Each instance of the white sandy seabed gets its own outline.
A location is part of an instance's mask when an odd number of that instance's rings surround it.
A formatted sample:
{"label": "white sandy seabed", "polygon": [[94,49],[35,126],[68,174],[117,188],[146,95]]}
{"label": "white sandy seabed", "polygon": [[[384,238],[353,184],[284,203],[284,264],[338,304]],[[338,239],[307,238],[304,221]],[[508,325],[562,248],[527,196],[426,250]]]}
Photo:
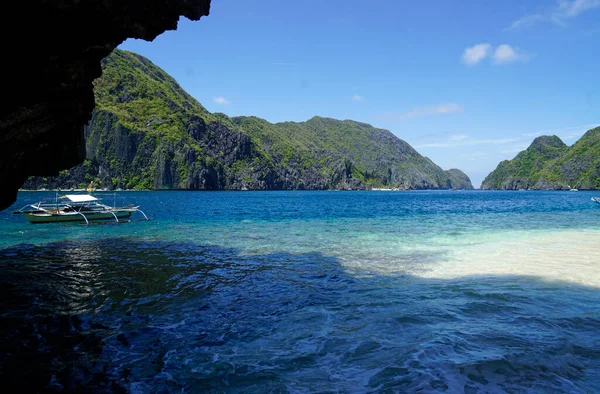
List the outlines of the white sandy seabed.
{"label": "white sandy seabed", "polygon": [[481,276],[510,276],[531,277],[548,281],[556,281],[600,288],[600,229],[555,229],[551,230],[507,231],[472,233],[459,239],[445,236],[432,237],[426,242],[420,241],[407,244],[395,234],[391,236],[379,236],[372,234],[370,240],[365,239],[362,244],[356,240],[346,245],[340,245],[325,252],[335,255],[350,273],[357,276],[370,275],[393,275],[406,274],[417,277],[433,279],[456,279]]}
{"label": "white sandy seabed", "polygon": [[488,240],[455,248],[441,261],[430,265],[428,270],[423,270],[416,275],[428,278],[453,279],[470,276],[503,275],[529,276],[551,281],[571,282],[587,286],[600,287],[600,230],[554,230],[552,231],[512,232],[492,237]]}

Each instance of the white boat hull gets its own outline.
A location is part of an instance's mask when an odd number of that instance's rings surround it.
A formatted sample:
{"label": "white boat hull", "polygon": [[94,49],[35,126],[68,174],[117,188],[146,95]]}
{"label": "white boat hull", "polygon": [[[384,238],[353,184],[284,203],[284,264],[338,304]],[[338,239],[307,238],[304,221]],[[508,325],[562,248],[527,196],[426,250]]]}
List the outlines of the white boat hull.
{"label": "white boat hull", "polygon": [[97,212],[89,212],[80,214],[75,212],[61,213],[35,212],[37,213],[22,213],[30,223],[36,223],[71,222],[84,222],[88,221],[107,220],[115,220],[129,218],[133,211],[129,210],[123,210],[119,211]]}
{"label": "white boat hull", "polygon": [[99,197],[88,194],[69,194],[61,196],[57,193],[55,199],[48,199],[41,201],[36,204],[32,204],[12,213],[24,215],[29,222],[34,224],[43,223],[70,222],[79,222],[87,224],[94,221],[117,222],[128,218],[135,212],[139,212],[148,221],[148,217],[139,208],[139,206],[130,205],[120,206],[110,206],[102,203]]}

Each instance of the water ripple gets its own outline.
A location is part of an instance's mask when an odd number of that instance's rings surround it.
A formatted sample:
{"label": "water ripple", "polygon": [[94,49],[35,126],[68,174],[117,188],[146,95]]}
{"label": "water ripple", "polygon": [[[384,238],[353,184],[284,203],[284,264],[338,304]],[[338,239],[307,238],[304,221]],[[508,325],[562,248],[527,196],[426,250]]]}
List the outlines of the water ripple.
{"label": "water ripple", "polygon": [[[1,314],[5,323],[2,330],[3,370],[24,381],[34,373],[51,380],[91,385],[93,391],[112,384],[131,392],[163,391],[310,392],[429,391],[586,392],[596,387],[600,361],[600,320],[595,306],[600,297],[593,288],[554,285],[550,294],[545,283],[529,278],[430,280],[409,275],[357,278],[336,259],[318,253],[246,255],[236,250],[187,243],[151,242],[130,237],[91,242],[69,242],[4,249],[0,254],[3,272]],[[37,369],[22,369],[22,359],[39,361]],[[74,359],[80,367],[72,369]]]}

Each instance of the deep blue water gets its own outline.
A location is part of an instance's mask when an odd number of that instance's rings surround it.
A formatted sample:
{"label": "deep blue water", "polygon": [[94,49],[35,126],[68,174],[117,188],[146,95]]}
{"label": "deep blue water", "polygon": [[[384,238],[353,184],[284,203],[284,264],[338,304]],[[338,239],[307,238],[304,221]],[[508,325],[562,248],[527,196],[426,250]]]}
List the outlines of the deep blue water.
{"label": "deep blue water", "polygon": [[24,218],[9,212],[54,193],[23,192],[14,206],[0,214],[1,336],[0,374],[4,382],[14,382],[27,391],[67,390],[94,392],[491,392],[596,392],[600,382],[600,205],[590,202],[591,192],[212,192],[169,192],[123,192],[119,196],[139,205],[154,220],[87,226],[75,224],[30,225]]}

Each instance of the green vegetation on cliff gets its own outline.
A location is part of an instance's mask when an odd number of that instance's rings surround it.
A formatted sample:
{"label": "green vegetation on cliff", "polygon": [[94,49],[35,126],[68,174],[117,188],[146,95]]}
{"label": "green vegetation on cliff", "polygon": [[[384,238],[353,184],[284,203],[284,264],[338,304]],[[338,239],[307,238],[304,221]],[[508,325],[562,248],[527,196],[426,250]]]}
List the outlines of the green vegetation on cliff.
{"label": "green vegetation on cliff", "polygon": [[305,122],[287,122],[271,124],[264,120],[254,117],[232,117],[233,122],[256,140],[274,162],[285,167],[292,163],[306,167],[317,166],[325,173],[336,169],[331,167],[332,163],[347,167],[348,178],[350,174],[356,185],[377,186],[385,185],[407,189],[447,189],[454,188],[469,189],[473,187],[466,175],[458,170],[463,176],[458,176],[443,170],[428,159],[422,156],[407,143],[399,139],[387,130],[379,129],[367,124],[348,120],[343,121],[316,116]]}
{"label": "green vegetation on cliff", "polygon": [[543,136],[536,138],[528,148],[520,153],[512,160],[507,160],[500,163],[497,168],[486,177],[482,184],[482,189],[539,189],[543,190],[554,189],[600,189],[600,126],[586,132],[573,146],[569,147],[562,142],[557,136]]}
{"label": "green vegetation on cliff", "polygon": [[96,109],[85,131],[87,160],[82,164],[55,178],[31,178],[24,188],[59,188],[80,187],[95,178],[105,188],[150,189],[180,188],[185,189],[357,189],[386,186],[407,189],[471,189],[472,185],[466,175],[458,170],[445,171],[388,131],[353,121],[315,117],[305,122],[288,122],[273,124],[256,117],[229,117],[218,113],[212,114],[181,88],[175,80],[142,56],[129,52],[118,50],[102,61],[103,75],[95,83]]}

